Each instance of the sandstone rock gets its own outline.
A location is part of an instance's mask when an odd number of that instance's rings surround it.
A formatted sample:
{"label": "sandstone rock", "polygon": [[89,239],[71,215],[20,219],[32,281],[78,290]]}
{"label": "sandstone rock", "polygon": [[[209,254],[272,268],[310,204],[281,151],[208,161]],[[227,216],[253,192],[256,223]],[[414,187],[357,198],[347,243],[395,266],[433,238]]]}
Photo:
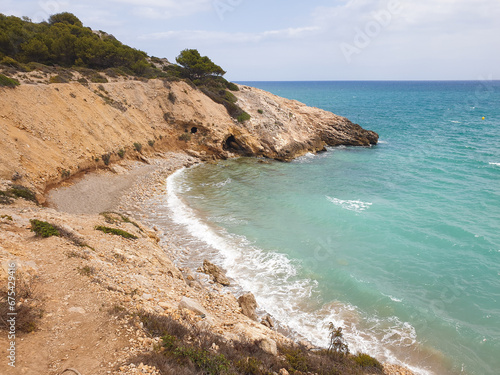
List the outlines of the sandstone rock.
{"label": "sandstone rock", "polygon": [[79,307],[72,307],[67,310],[70,312],[82,314],[85,314],[86,312],[83,308]]}
{"label": "sandstone rock", "polygon": [[207,316],[209,314],[208,313],[202,305],[195,301],[187,297],[183,297],[180,302],[179,304],[179,308],[182,309],[186,309],[192,311],[197,314],[203,317]]}
{"label": "sandstone rock", "polygon": [[279,374],[280,375],[289,375],[289,373],[285,368],[281,368],[283,369],[280,369]]}
{"label": "sandstone rock", "polygon": [[229,286],[230,284],[229,280],[227,278],[222,270],[217,266],[213,264],[207,260],[204,260],[203,265],[203,266],[200,270],[204,273],[208,275],[212,276],[213,281],[220,284],[224,286]]}
{"label": "sandstone rock", "polygon": [[274,324],[270,315],[268,314],[260,323],[269,328],[274,328]]}
{"label": "sandstone rock", "polygon": [[110,169],[113,173],[118,174],[123,174],[127,173],[127,170],[124,168],[118,165],[114,165],[110,167]]}
{"label": "sandstone rock", "polygon": [[242,313],[246,316],[253,320],[257,321],[257,316],[255,311],[257,307],[257,303],[253,294],[249,292],[244,294],[238,298],[238,302],[242,310]]}
{"label": "sandstone rock", "polygon": [[278,354],[277,347],[277,345],[275,341],[271,339],[266,338],[259,341],[258,342],[258,346],[264,351],[275,356]]}
{"label": "sandstone rock", "polygon": [[273,355],[277,355],[277,345],[275,341],[267,336],[265,330],[257,325],[254,328],[252,325],[241,323],[237,323],[234,327],[235,332],[237,333],[241,341],[249,340],[254,342],[263,350]]}
{"label": "sandstone rock", "polygon": [[312,343],[307,340],[302,340],[297,343],[300,343],[298,344],[302,346],[307,350],[311,350],[315,348],[315,347]]}
{"label": "sandstone rock", "polygon": [[165,310],[169,310],[173,308],[173,306],[169,303],[161,301],[161,302],[158,303],[159,306]]}

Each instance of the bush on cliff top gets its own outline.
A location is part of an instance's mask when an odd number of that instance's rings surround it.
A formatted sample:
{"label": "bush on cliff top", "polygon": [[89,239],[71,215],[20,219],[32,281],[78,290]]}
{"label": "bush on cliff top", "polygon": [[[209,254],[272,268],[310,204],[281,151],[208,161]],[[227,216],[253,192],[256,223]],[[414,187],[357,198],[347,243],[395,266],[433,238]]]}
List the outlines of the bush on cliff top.
{"label": "bush on cliff top", "polygon": [[[239,91],[238,86],[224,79],[225,71],[206,56],[202,56],[196,49],[184,49],[176,59],[179,65],[171,64],[163,66],[161,70],[151,63],[146,53],[123,44],[113,36],[102,31],[93,31],[82,23],[75,15],[66,12],[50,16],[48,22],[35,23],[26,17],[21,18],[0,14],[0,55],[10,68],[18,70],[25,70],[35,65],[36,69],[47,70],[46,64],[55,67],[48,70],[70,68],[79,70],[89,81],[98,83],[107,82],[106,78],[93,70],[103,70],[110,76],[127,75],[134,75],[147,78],[163,78],[167,80],[184,80],[193,87],[198,87],[216,102],[224,105],[230,116],[237,119],[244,111],[235,104],[236,98],[226,90]],[[60,83],[58,77],[51,80]],[[11,81],[5,81],[10,85],[16,84]]]}
{"label": "bush on cliff top", "polygon": [[[28,17],[21,18],[0,14],[0,53],[21,63],[34,62],[49,65],[58,65],[64,67],[80,66],[95,69],[102,69],[122,67],[129,70],[134,74],[141,75],[150,74],[154,70],[148,62],[146,53],[130,47],[123,44],[111,35],[104,32],[93,32],[90,28],[84,27],[81,21],[74,15],[70,13],[61,13],[50,16],[49,22],[34,23]],[[158,74],[163,73],[157,69]]]}
{"label": "bush on cliff top", "polygon": [[9,87],[13,88],[19,85],[20,84],[19,81],[16,80],[8,77],[2,74],[0,74],[0,87]]}

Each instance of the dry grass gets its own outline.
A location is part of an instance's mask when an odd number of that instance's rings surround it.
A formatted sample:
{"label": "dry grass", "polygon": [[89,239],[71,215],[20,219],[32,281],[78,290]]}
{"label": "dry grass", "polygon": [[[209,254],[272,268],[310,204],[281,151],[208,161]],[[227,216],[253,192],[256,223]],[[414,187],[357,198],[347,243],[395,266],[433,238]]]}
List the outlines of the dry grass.
{"label": "dry grass", "polygon": [[[18,271],[15,278],[15,296],[9,296],[14,298],[15,302],[16,324],[16,334],[24,334],[36,331],[38,328],[44,312],[40,295],[37,289],[36,279],[28,277]],[[9,307],[8,291],[4,289],[0,294],[0,330],[4,331],[8,331],[10,326],[7,321],[9,312],[13,312]]]}

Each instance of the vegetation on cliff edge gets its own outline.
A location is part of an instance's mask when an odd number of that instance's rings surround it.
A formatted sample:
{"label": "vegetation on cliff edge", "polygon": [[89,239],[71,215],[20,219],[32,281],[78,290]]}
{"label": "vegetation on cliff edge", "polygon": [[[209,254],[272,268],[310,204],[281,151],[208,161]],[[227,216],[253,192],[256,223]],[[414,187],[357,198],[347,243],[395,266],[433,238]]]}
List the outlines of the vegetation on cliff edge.
{"label": "vegetation on cliff edge", "polygon": [[[50,83],[67,83],[73,78],[67,68],[75,69],[87,78],[80,78],[82,83],[87,84],[87,79],[93,82],[107,82],[107,78],[94,70],[103,71],[108,77],[127,76],[135,76],[147,78],[161,78],[173,80],[184,80],[194,87],[198,88],[216,102],[224,105],[230,116],[241,121],[242,115],[247,118],[243,111],[236,103],[236,98],[229,91],[238,91],[238,86],[223,78],[225,71],[206,56],[202,56],[196,49],[184,49],[176,59],[178,65],[169,63],[164,59],[149,56],[144,52],[123,44],[112,35],[102,31],[96,31],[84,26],[80,20],[72,13],[65,12],[50,16],[46,22],[34,23],[27,17],[21,18],[0,14],[0,65],[12,72],[28,72],[37,69],[56,74],[50,78]],[[0,86],[16,87],[18,82],[5,76],[0,76]]]}
{"label": "vegetation on cliff edge", "polygon": [[[140,310],[137,315],[145,330],[153,337],[161,337],[162,341],[153,351],[146,354],[142,354],[132,359],[132,363],[143,363],[157,368],[163,373],[190,374],[207,374],[216,375],[220,374],[269,375],[276,373],[332,375],[366,374],[364,373],[378,374],[382,373],[382,367],[377,360],[367,355],[352,356],[342,351],[336,351],[335,346],[328,350],[310,351],[302,346],[278,346],[279,355],[275,356],[263,350],[260,341],[230,341],[201,328],[184,315],[184,322],[178,321],[169,316],[152,313]],[[336,339],[341,339],[342,335],[336,335]]]}

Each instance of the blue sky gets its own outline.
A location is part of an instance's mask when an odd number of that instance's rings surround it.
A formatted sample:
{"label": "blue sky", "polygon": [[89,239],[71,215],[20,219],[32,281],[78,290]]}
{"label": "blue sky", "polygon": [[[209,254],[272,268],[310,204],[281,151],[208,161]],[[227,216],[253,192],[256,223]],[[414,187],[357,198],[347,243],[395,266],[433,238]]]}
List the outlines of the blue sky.
{"label": "blue sky", "polygon": [[500,79],[500,0],[321,0],[315,1],[291,0],[52,0],[0,0],[0,12],[7,15],[27,16],[38,22],[47,18],[51,14],[68,10],[78,16],[86,26],[111,33],[123,42],[158,57],[166,57],[173,62],[183,48],[196,48],[225,69],[229,80],[318,80],[489,79]]}

